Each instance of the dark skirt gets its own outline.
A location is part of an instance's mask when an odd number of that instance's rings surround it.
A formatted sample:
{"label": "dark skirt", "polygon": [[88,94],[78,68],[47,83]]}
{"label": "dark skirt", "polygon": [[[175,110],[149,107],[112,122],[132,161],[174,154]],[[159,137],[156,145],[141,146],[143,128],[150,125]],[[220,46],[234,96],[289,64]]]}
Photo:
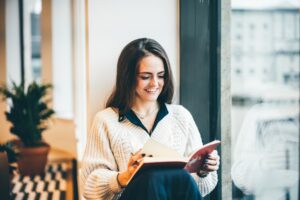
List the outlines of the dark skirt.
{"label": "dark skirt", "polygon": [[202,200],[202,198],[196,183],[192,176],[185,170],[181,169],[149,169],[144,171],[132,180],[124,190],[121,195],[120,200],[182,200]]}

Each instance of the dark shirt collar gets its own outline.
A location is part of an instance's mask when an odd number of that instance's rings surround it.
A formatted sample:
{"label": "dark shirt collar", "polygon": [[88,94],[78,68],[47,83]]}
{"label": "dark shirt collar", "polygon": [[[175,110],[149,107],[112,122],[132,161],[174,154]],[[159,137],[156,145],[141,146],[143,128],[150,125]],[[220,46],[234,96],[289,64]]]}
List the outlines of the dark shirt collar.
{"label": "dark shirt collar", "polygon": [[150,136],[151,134],[154,130],[158,124],[168,113],[167,107],[166,107],[165,103],[162,103],[158,112],[154,123],[151,131],[149,133],[148,131],[140,120],[132,110],[129,111],[123,115],[119,115],[119,122],[121,122],[125,120],[125,118],[129,120],[132,124],[136,124],[135,125],[140,127],[146,131]]}

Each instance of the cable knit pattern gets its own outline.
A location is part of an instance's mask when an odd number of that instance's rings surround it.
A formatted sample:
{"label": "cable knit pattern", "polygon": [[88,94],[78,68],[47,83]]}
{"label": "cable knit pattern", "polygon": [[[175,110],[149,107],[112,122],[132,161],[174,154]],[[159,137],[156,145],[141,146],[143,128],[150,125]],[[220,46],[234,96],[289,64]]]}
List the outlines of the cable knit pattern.
{"label": "cable knit pattern", "polygon": [[[117,172],[127,170],[127,163],[130,157],[130,153],[138,150],[143,147],[149,137],[148,133],[140,127],[133,124],[127,119],[121,122],[118,121],[119,115],[111,107],[97,113],[94,119],[90,132],[89,132],[80,175],[83,194],[86,199],[116,199],[122,190],[117,181]],[[198,129],[190,112],[180,105],[166,105],[169,112],[158,124],[151,136],[151,138],[177,151],[183,155],[187,156],[196,149],[203,145]],[[211,192],[217,184],[218,180],[217,173],[213,172],[204,178],[200,178],[195,174],[192,175],[199,187],[200,193],[204,196]]]}

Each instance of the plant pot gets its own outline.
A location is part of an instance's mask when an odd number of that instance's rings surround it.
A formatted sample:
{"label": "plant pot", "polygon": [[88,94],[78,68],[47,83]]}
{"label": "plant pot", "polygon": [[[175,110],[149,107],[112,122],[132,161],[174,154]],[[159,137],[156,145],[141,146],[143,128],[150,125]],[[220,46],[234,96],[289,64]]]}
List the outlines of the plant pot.
{"label": "plant pot", "polygon": [[45,167],[47,163],[47,159],[50,148],[50,147],[47,143],[43,143],[41,146],[33,147],[27,147],[21,146],[19,147],[20,151],[19,157],[18,161],[17,161],[20,173],[25,176],[26,175],[32,176],[37,175],[42,175],[45,171]]}

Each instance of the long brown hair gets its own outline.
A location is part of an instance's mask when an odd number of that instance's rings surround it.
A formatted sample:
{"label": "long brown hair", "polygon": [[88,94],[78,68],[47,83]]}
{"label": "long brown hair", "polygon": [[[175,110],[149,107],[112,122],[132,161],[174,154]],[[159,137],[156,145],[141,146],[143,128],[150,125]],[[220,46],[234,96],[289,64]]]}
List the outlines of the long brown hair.
{"label": "long brown hair", "polygon": [[138,72],[140,62],[143,58],[152,54],[162,59],[164,66],[165,74],[164,81],[164,85],[161,93],[158,98],[158,103],[171,103],[173,97],[174,89],[172,73],[169,60],[167,55],[165,51],[161,45],[156,41],[152,39],[145,38],[141,38],[133,41],[126,45],[122,51],[119,57],[117,65],[117,72],[116,83],[115,87],[106,104],[106,107],[111,107],[118,108],[120,114],[123,114],[129,111],[132,106],[135,97],[136,83],[136,76]]}

